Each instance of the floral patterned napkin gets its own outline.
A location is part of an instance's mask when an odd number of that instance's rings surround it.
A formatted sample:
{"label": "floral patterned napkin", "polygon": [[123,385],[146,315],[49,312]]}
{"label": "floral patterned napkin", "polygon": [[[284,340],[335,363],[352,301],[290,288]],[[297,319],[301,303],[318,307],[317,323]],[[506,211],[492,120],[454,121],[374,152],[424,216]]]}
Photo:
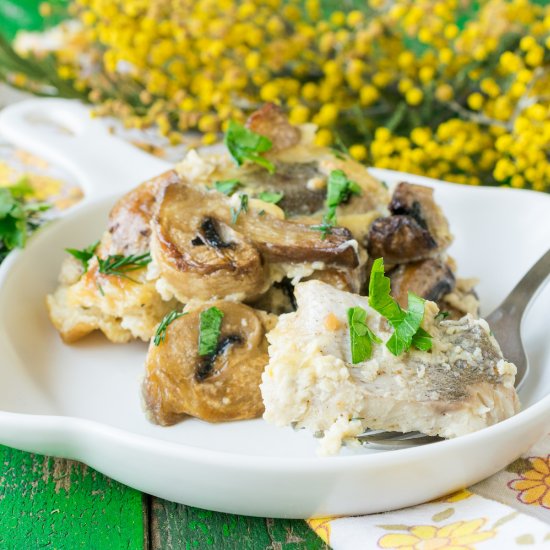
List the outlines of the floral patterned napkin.
{"label": "floral patterned napkin", "polygon": [[326,543],[336,550],[354,550],[358,548],[375,548],[409,550],[504,550],[516,548],[550,549],[550,434],[526,454],[495,475],[469,488],[425,504],[392,512],[354,517],[309,519],[308,524]]}

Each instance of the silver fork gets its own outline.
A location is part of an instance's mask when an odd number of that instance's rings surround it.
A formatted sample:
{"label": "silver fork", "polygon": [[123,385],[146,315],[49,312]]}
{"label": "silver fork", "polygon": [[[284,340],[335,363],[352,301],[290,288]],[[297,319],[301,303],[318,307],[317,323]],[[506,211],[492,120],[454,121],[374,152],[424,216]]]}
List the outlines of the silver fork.
{"label": "silver fork", "polygon": [[[550,274],[550,250],[548,250],[522,278],[498,308],[491,313],[486,319],[496,339],[499,343],[505,358],[516,365],[517,369],[515,388],[519,389],[525,380],[529,369],[529,363],[526,355],[521,337],[521,326],[525,313],[532,302],[542,289]],[[443,440],[438,437],[428,436],[419,432],[390,432],[379,430],[367,430],[357,438],[364,444],[370,448],[389,450],[422,445]]]}

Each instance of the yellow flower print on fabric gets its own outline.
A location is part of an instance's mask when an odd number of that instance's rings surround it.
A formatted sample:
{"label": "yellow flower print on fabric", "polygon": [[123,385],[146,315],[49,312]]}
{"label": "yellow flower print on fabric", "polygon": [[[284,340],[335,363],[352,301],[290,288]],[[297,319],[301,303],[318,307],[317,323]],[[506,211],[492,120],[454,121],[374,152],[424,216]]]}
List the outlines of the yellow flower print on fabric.
{"label": "yellow flower print on fabric", "polygon": [[476,550],[474,544],[493,538],[496,534],[496,530],[481,530],[487,520],[483,518],[473,520],[456,522],[439,527],[431,525],[421,525],[410,527],[407,533],[398,533],[386,534],[379,539],[378,544],[379,548],[406,550]]}
{"label": "yellow flower print on fabric", "polygon": [[454,503],[472,497],[473,493],[466,489],[462,489],[455,492],[446,495],[437,499],[434,499],[432,502]]}
{"label": "yellow flower print on fabric", "polygon": [[330,521],[335,518],[329,517],[324,517],[320,518],[312,519],[305,520],[309,526],[326,544],[330,544],[330,534],[331,532]]}
{"label": "yellow flower print on fabric", "polygon": [[521,474],[519,479],[515,479],[507,483],[509,487],[518,493],[517,498],[520,502],[530,505],[539,505],[550,510],[550,454],[546,458],[540,457],[530,457],[529,460],[531,462],[532,468]]}

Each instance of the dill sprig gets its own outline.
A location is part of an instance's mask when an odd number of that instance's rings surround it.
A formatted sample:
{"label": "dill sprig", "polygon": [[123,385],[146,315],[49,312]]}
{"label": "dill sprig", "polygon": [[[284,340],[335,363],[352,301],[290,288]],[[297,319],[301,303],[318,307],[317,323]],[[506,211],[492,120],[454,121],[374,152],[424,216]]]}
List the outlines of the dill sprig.
{"label": "dill sprig", "polygon": [[187,314],[187,312],[179,312],[176,310],[172,310],[163,317],[157,328],[153,341],[155,346],[158,346],[165,341],[166,333],[168,327],[172,322],[181,317]]}
{"label": "dill sprig", "polygon": [[231,208],[231,213],[232,217],[231,224],[235,224],[241,212],[248,213],[249,198],[247,194],[241,194],[239,198],[240,198],[240,203],[238,209]]}
{"label": "dill sprig", "polygon": [[110,255],[104,259],[97,257],[99,266],[99,272],[106,275],[111,275],[128,279],[134,282],[139,282],[127,275],[127,273],[141,269],[149,264],[152,260],[150,253],[149,252],[142,254],[125,256],[117,254],[115,255]]}

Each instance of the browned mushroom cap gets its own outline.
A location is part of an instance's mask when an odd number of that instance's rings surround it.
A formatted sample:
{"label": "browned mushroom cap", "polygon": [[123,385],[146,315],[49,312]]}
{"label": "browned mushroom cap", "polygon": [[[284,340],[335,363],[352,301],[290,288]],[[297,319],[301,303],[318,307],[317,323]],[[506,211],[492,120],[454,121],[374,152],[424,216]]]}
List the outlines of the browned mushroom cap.
{"label": "browned mushroom cap", "polygon": [[444,295],[452,291],[455,285],[455,278],[449,266],[439,259],[429,259],[423,261],[403,264],[394,269],[389,275],[391,282],[392,294],[402,307],[406,308],[408,300],[408,292],[410,291],[428,300],[436,302],[440,300]]}
{"label": "browned mushroom cap", "polygon": [[300,142],[301,136],[300,129],[292,125],[281,109],[273,103],[269,103],[264,105],[258,110],[251,114],[247,121],[246,125],[249,129],[270,139],[272,143],[271,153],[295,146]]}
{"label": "browned mushroom cap", "polygon": [[409,216],[396,215],[375,220],[370,227],[367,239],[367,249],[371,258],[383,257],[386,263],[393,264],[415,261],[435,256],[439,253],[437,244],[432,235],[413,218]]}
{"label": "browned mushroom cap", "polygon": [[184,303],[193,299],[206,300],[237,294],[239,298],[259,295],[269,287],[267,266],[257,248],[247,239],[232,227],[230,209],[219,193],[210,193],[182,184],[169,184],[159,194],[158,210],[152,223],[151,253],[157,264],[163,279],[168,283],[178,299]]}
{"label": "browned mushroom cap", "polygon": [[[173,321],[167,328],[165,340],[157,346],[151,341],[146,362],[146,372],[142,388],[147,414],[153,422],[163,425],[172,425],[188,415],[212,422],[255,418],[263,413],[263,404],[259,387],[263,370],[268,361],[267,344],[264,326],[258,312],[245,305],[229,302],[216,302],[197,309]],[[216,351],[210,356],[199,356],[198,349],[200,312],[213,304],[224,313]]]}
{"label": "browned mushroom cap", "polygon": [[448,222],[440,207],[436,203],[433,198],[433,189],[428,187],[401,182],[396,188],[393,194],[389,207],[391,213],[395,215],[407,215],[413,217],[419,225],[429,231],[436,243],[441,252],[448,247],[452,241],[452,236],[450,233]]}
{"label": "browned mushroom cap", "polygon": [[253,213],[238,219],[237,226],[241,227],[242,232],[250,237],[265,257],[272,262],[323,262],[329,265],[342,268],[354,268],[358,266],[359,262],[356,251],[351,242],[352,236],[348,229],[337,227],[333,227],[328,235],[322,240],[320,232],[308,225],[286,220],[282,220],[269,216],[260,217]]}
{"label": "browned mushroom cap", "polygon": [[199,189],[183,183],[170,184],[159,193],[158,210],[152,222],[151,252],[163,277],[181,302],[186,302],[194,298],[204,300],[238,295],[239,299],[252,299],[266,291],[270,284],[266,262],[324,262],[334,267],[349,268],[358,265],[357,253],[352,245],[350,232],[341,228],[336,228],[323,240],[320,233],[307,225],[285,220],[281,220],[267,214],[260,216],[255,211],[241,212],[234,224],[230,199],[220,193]]}
{"label": "browned mushroom cap", "polygon": [[396,189],[389,207],[392,215],[384,218],[380,218],[374,221],[369,230],[366,246],[370,256],[374,258],[381,257],[389,264],[399,264],[437,257],[449,246],[452,240],[447,221],[441,210],[433,200],[433,189],[421,186],[401,183]]}
{"label": "browned mushroom cap", "polygon": [[150,227],[150,222],[156,202],[156,195],[161,186],[165,185],[171,181],[175,181],[178,177],[171,171],[149,181],[145,182],[129,192],[119,199],[112,209],[109,215],[107,232],[103,237],[98,252],[101,257],[105,257],[111,254],[120,254],[124,255],[141,254],[149,251]]}

